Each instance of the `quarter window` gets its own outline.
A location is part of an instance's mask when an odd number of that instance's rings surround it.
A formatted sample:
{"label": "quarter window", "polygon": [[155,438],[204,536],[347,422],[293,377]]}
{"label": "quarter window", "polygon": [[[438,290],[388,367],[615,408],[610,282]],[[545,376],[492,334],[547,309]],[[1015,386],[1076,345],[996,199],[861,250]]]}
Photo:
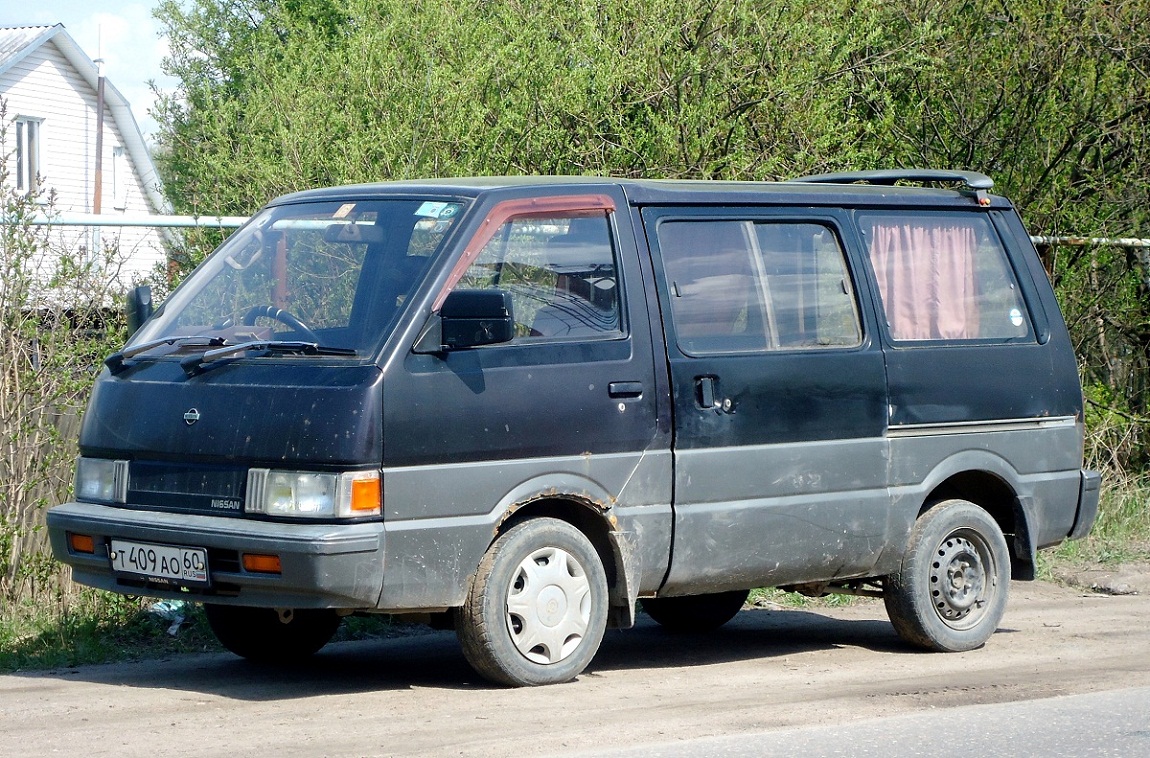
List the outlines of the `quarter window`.
{"label": "quarter window", "polygon": [[838,238],[832,229],[822,224],[741,220],[665,221],[658,226],[657,236],[669,285],[673,321],[678,346],[689,355],[780,350],[798,350],[858,346],[861,342],[861,330],[856,303]]}
{"label": "quarter window", "polygon": [[942,340],[1000,341],[1025,338],[1030,335],[1029,317],[1001,243],[985,216],[969,214],[903,214],[871,213],[860,216],[860,226],[866,240],[890,334],[894,340],[915,341]]}
{"label": "quarter window", "polygon": [[487,243],[458,283],[456,289],[501,289],[510,293],[514,312],[516,342],[620,335],[621,330],[617,275],[606,212],[601,211],[581,211],[576,213],[545,218],[535,216],[509,219]]}

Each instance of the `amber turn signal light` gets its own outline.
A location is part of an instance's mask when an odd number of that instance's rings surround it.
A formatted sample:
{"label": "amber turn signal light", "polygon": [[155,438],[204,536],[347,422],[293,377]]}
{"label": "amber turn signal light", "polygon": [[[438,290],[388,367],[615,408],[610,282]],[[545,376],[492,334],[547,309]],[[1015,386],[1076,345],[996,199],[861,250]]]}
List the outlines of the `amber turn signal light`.
{"label": "amber turn signal light", "polygon": [[281,561],[279,555],[257,554],[248,554],[244,553],[242,557],[242,564],[244,569],[249,572],[264,573],[272,573],[277,574],[281,573]]}
{"label": "amber turn signal light", "polygon": [[68,533],[68,543],[71,550],[78,553],[94,554],[95,550],[94,539],[91,535]]}
{"label": "amber turn signal light", "polygon": [[381,499],[380,481],[378,477],[362,479],[356,479],[351,482],[351,510],[353,514],[366,513],[380,513]]}

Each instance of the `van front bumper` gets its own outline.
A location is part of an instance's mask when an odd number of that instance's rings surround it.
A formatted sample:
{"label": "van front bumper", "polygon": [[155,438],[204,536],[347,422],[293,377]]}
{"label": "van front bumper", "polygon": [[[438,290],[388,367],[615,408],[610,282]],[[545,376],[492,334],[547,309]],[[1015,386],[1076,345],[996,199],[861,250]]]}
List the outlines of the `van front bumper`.
{"label": "van front bumper", "polygon": [[[48,533],[55,558],[71,566],[75,582],[118,593],[262,607],[376,609],[382,589],[384,534],[382,522],[328,524],[268,522],[238,518],[149,511],[73,502],[51,508],[47,514]],[[111,539],[207,549],[209,583],[208,587],[180,587],[113,573],[108,551]],[[281,569],[279,574],[244,571],[241,556],[246,553],[279,556]],[[68,533],[92,536],[94,553],[77,552],[69,544]]]}

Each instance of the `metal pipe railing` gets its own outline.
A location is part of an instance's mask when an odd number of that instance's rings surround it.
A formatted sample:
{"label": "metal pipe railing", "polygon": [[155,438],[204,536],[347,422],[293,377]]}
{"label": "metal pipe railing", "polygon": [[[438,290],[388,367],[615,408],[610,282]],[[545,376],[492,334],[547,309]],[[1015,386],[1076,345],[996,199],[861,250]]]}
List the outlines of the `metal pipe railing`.
{"label": "metal pipe railing", "polygon": [[1031,235],[1030,239],[1034,245],[1063,246],[1107,246],[1150,249],[1150,239],[1144,238],[1117,238],[1062,236],[1035,236]]}
{"label": "metal pipe railing", "polygon": [[112,227],[194,228],[237,228],[246,223],[249,217],[245,216],[199,216],[177,215],[123,214],[101,214],[70,213],[49,216],[37,215],[30,220],[33,225],[49,226]]}
{"label": "metal pipe railing", "polygon": [[[248,221],[248,216],[206,216],[130,214],[98,214],[70,213],[50,216],[37,216],[32,219],[33,225],[64,226],[160,227],[169,228],[238,228]],[[1109,246],[1150,249],[1150,238],[1056,236],[1034,235],[1029,238],[1035,245],[1064,246]]]}

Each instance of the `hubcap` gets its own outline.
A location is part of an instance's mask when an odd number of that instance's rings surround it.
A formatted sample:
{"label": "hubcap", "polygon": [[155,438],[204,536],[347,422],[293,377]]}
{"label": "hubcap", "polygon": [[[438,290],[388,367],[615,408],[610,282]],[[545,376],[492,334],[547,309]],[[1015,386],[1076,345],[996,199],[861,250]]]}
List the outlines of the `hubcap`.
{"label": "hubcap", "polygon": [[988,575],[984,558],[985,552],[969,538],[956,532],[950,536],[939,545],[930,569],[930,587],[932,602],[937,613],[944,622],[956,628],[968,627],[977,621],[988,604],[988,597],[996,590],[992,582],[988,582]]}
{"label": "hubcap", "polygon": [[574,557],[560,548],[546,547],[532,552],[517,568],[510,583],[507,601],[507,626],[514,645],[524,657],[535,663],[550,664],[563,660],[576,650],[583,639],[590,621],[591,601],[590,585],[582,567]]}

